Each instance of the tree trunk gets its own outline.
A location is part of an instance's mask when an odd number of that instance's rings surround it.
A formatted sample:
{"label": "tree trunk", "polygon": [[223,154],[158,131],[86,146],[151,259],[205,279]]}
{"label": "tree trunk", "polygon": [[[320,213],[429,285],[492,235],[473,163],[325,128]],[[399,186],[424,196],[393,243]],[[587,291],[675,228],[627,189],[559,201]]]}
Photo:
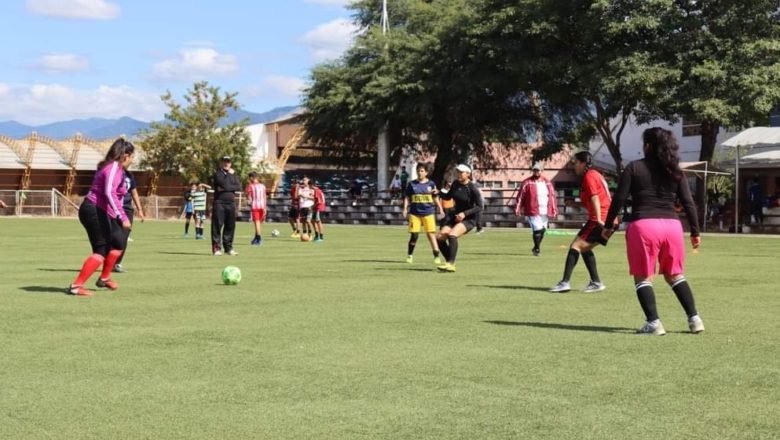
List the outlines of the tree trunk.
{"label": "tree trunk", "polygon": [[[706,120],[701,122],[701,146],[700,150],[699,161],[711,162],[714,154],[720,124],[716,121]],[[705,214],[704,210],[707,193],[703,179],[697,179],[694,197],[697,209],[697,213],[700,226],[705,220]]]}
{"label": "tree trunk", "polygon": [[452,164],[454,156],[453,139],[453,131],[450,126],[446,113],[443,109],[434,106],[432,119],[433,125],[433,132],[430,133],[432,143],[436,150],[436,158],[434,162],[434,167],[430,178],[435,182],[438,187],[442,188],[446,170]]}
{"label": "tree trunk", "polygon": [[614,134],[611,125],[611,119],[604,108],[599,97],[597,95],[593,100],[596,111],[595,124],[597,130],[607,148],[615,163],[617,176],[620,175],[623,169],[622,155],[620,151],[620,137],[625,126],[628,121],[628,116],[625,112],[621,114],[621,125],[616,136]]}

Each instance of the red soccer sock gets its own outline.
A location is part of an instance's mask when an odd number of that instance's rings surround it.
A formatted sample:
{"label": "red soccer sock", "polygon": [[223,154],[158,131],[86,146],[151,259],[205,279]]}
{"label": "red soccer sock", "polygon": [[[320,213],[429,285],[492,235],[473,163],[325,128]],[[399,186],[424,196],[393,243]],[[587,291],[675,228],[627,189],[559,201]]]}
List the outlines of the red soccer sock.
{"label": "red soccer sock", "polygon": [[104,262],[104,258],[102,255],[93,253],[85,260],[79,273],[75,280],[72,284],[74,286],[83,286],[84,284],[98,268]]}
{"label": "red soccer sock", "polygon": [[117,261],[124,251],[115,249],[110,251],[105,259],[100,277],[100,279],[105,280],[110,279],[112,271]]}

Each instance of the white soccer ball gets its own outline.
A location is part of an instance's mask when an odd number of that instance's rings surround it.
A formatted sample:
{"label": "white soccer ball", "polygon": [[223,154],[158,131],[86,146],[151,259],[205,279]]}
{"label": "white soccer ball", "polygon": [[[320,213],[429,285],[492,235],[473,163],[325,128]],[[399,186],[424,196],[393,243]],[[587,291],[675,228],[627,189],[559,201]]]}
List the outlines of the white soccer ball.
{"label": "white soccer ball", "polygon": [[276,229],[273,229],[271,232],[271,236],[274,237],[278,237],[280,235],[280,231]]}

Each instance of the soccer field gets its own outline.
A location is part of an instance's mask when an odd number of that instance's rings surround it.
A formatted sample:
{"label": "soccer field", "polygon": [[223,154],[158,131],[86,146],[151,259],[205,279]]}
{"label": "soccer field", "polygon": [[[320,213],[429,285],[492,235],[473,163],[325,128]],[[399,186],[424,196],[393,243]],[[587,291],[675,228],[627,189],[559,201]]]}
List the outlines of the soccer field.
{"label": "soccer field", "polygon": [[[404,264],[407,236],[404,227],[327,226],[325,243],[303,243],[289,238],[289,226],[265,224],[263,247],[250,247],[251,225],[239,222],[236,241],[237,257],[211,257],[209,240],[182,239],[182,222],[137,222],[124,264],[128,271],[113,277],[122,285],[117,292],[102,290],[88,299],[63,294],[90,250],[85,233],[76,219],[4,218],[0,220],[0,330],[0,439],[632,439],[780,439],[780,384],[778,264],[779,237],[705,235],[700,253],[688,255],[687,274],[707,330],[698,336],[688,333],[685,317],[672,292],[659,278],[656,282],[659,311],[669,335],[660,338],[633,334],[644,320],[627,269],[622,233],[595,251],[607,290],[598,294],[546,292],[560,278],[570,236],[547,236],[540,257],[532,257],[530,231],[490,229],[461,239],[456,273],[436,273],[427,241],[420,239],[413,264]],[[238,286],[223,286],[220,275],[225,265],[240,266],[244,278]],[[585,287],[588,273],[581,261],[575,270],[572,287]],[[272,227],[282,231],[280,238],[270,238]]]}

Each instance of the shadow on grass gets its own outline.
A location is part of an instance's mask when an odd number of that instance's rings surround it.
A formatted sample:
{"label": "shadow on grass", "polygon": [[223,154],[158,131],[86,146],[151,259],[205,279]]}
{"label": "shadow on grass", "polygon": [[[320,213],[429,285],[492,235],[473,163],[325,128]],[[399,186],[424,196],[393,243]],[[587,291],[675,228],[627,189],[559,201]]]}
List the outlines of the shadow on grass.
{"label": "shadow on grass", "polygon": [[81,268],[67,269],[46,268],[38,268],[37,270],[41,271],[52,272],[65,272],[78,273],[80,269]]}
{"label": "shadow on grass", "polygon": [[39,286],[24,286],[20,289],[32,293],[51,293],[66,294],[65,287]]}
{"label": "shadow on grass", "polygon": [[212,254],[207,252],[179,252],[161,251],[156,252],[160,254],[171,255],[186,255],[199,256],[203,256],[212,257]]}
{"label": "shadow on grass", "polygon": [[618,327],[594,326],[584,325],[562,324],[554,323],[532,322],[500,321],[489,320],[482,322],[495,325],[512,326],[518,326],[538,328],[549,329],[568,330],[611,333],[630,334],[635,334],[637,330],[632,328]]}
{"label": "shadow on grass", "polygon": [[474,252],[464,251],[460,254],[465,255],[473,255],[496,256],[532,256],[531,254],[525,255],[527,254],[517,253],[512,253],[490,252]]}
{"label": "shadow on grass", "polygon": [[424,268],[377,268],[374,270],[393,271],[405,271],[403,272],[411,271],[424,272],[429,273],[433,273],[435,272],[435,268],[426,269]]}
{"label": "shadow on grass", "polygon": [[549,287],[530,286],[516,285],[467,285],[467,287],[478,287],[496,289],[522,290],[526,290],[539,291],[549,293]]}
{"label": "shadow on grass", "polygon": [[359,263],[381,263],[400,264],[408,264],[403,261],[391,260],[342,260],[342,262]]}

